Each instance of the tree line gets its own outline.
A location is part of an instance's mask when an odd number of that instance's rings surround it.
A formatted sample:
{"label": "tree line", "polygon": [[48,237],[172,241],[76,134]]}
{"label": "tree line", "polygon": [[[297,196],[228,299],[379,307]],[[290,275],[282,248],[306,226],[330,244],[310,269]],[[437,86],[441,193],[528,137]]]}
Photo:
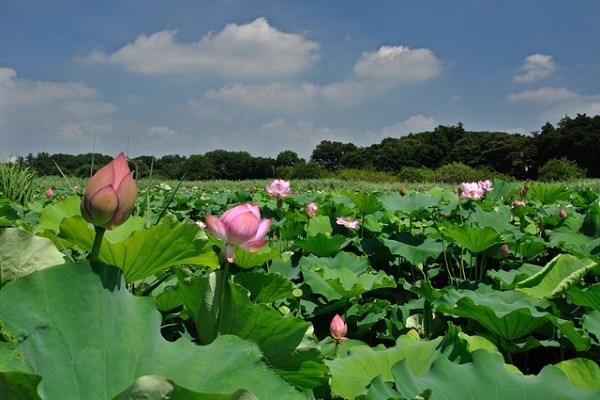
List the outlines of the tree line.
{"label": "tree line", "polygon": [[[458,163],[495,172],[518,179],[536,179],[539,169],[551,160],[566,159],[585,170],[588,177],[600,178],[600,115],[592,117],[580,113],[574,118],[565,116],[555,126],[547,122],[539,131],[526,135],[501,132],[487,132],[466,131],[461,122],[454,126],[440,125],[433,130],[396,138],[385,138],[379,143],[362,148],[351,143],[323,140],[314,149],[309,160],[302,159],[292,150],[281,151],[276,158],[266,157],[255,157],[245,151],[216,150],[191,156],[165,155],[161,157],[141,156],[129,159],[130,165],[138,178],[151,176],[164,179],[209,180],[218,179],[230,180],[263,179],[276,177],[319,178],[344,169],[369,170],[397,175],[406,167],[435,169],[448,164]],[[57,175],[61,172],[69,176],[86,177],[111,160],[112,156],[93,153],[75,155],[42,153],[30,154],[18,161],[35,170],[40,176]]]}

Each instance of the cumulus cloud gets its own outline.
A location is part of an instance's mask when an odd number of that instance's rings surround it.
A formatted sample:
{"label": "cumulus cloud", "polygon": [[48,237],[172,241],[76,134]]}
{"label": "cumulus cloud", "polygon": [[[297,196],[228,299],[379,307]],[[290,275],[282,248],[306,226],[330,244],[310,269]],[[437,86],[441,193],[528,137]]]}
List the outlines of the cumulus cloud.
{"label": "cumulus cloud", "polygon": [[515,75],[514,80],[518,82],[522,82],[527,83],[536,81],[551,76],[557,68],[556,64],[551,56],[537,53],[526,57],[526,58],[520,68],[521,74]]}
{"label": "cumulus cloud", "polygon": [[354,71],[355,76],[360,79],[382,81],[393,83],[407,83],[422,82],[438,75],[442,69],[442,63],[430,49],[422,48],[414,49],[404,46],[384,46],[375,52],[365,52],[355,66]]}
{"label": "cumulus cloud", "polygon": [[232,78],[256,78],[293,76],[311,67],[319,58],[319,44],[309,40],[298,34],[282,32],[271,26],[263,16],[249,23],[240,25],[233,23],[226,25],[224,29],[216,34],[211,33],[194,43],[187,44],[176,42],[176,30],[164,30],[147,36],[142,34],[132,43],[126,45],[112,54],[107,54],[97,49],[86,56],[78,58],[83,62],[92,63],[106,62],[119,64],[132,71],[147,74],[171,74],[175,73],[196,74],[210,71]]}
{"label": "cumulus cloud", "polygon": [[96,96],[95,90],[79,82],[45,82],[22,79],[19,79],[15,70],[11,68],[0,67],[0,105],[23,106],[35,106],[60,101],[69,101],[75,99],[84,99]]}
{"label": "cumulus cloud", "polygon": [[149,128],[147,132],[147,136],[158,139],[172,139],[177,137],[180,136],[179,133],[167,127],[163,126],[154,126],[150,128]]}
{"label": "cumulus cloud", "polygon": [[271,84],[259,85],[233,84],[227,85],[218,90],[207,90],[204,95],[205,99],[213,99],[227,102],[233,104],[255,108],[282,109],[293,111],[309,105],[312,100],[318,95],[319,89],[317,86],[307,83],[299,84],[277,83],[269,83]]}
{"label": "cumulus cloud", "polygon": [[433,130],[438,124],[434,118],[430,116],[428,117],[420,114],[409,117],[405,120],[390,126],[387,126],[382,129],[380,134],[381,138],[392,137],[399,137],[404,136],[410,133],[416,133]]}
{"label": "cumulus cloud", "polygon": [[543,88],[527,90],[516,93],[512,93],[507,96],[507,99],[512,102],[521,101],[551,103],[575,99],[579,97],[579,94],[566,88],[541,87]]}

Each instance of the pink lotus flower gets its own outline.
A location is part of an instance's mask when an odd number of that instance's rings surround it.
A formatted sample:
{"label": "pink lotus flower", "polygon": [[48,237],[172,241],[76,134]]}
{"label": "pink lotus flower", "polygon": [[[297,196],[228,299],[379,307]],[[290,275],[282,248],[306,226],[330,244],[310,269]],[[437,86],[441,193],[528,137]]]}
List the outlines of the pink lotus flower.
{"label": "pink lotus flower", "polygon": [[513,208],[517,207],[524,206],[526,205],[525,201],[521,200],[515,200],[511,203],[511,207]]}
{"label": "pink lotus flower", "polygon": [[316,203],[312,202],[308,204],[307,203],[305,210],[306,210],[306,214],[310,217],[313,217],[316,213],[318,211],[318,207]]}
{"label": "pink lotus flower", "polygon": [[273,197],[277,197],[281,198],[289,196],[291,191],[290,183],[291,182],[279,179],[275,179],[271,184],[266,186],[266,190],[269,195]]}
{"label": "pink lotus flower", "polygon": [[460,195],[461,198],[468,198],[474,200],[478,200],[484,195],[486,191],[490,191],[493,190],[492,183],[488,180],[483,181],[473,182],[464,182],[460,185],[462,186],[462,191]]}
{"label": "pink lotus flower", "polygon": [[124,153],[122,151],[116,158],[96,172],[90,179],[85,189],[81,204],[81,213],[85,220],[97,226],[103,227],[107,229],[113,229],[125,222],[132,213],[137,199],[137,187],[127,163]]}
{"label": "pink lotus flower", "polygon": [[229,263],[233,263],[236,245],[249,251],[257,251],[269,242],[263,239],[269,229],[271,221],[270,219],[265,219],[261,220],[260,211],[257,205],[246,204],[242,204],[228,210],[222,215],[220,219],[212,215],[206,215],[206,225],[211,233],[217,238],[224,242],[223,253]]}
{"label": "pink lotus flower", "polygon": [[341,216],[343,217],[339,217],[335,220],[338,225],[342,225],[349,229],[352,229],[357,230],[360,226],[360,221],[352,218],[350,217],[345,217]]}
{"label": "pink lotus flower", "polygon": [[51,187],[48,187],[45,192],[47,198],[51,199],[55,196],[55,192],[53,191]]}
{"label": "pink lotus flower", "polygon": [[345,321],[337,313],[333,318],[330,324],[330,334],[334,341],[338,343],[342,343],[349,339],[345,336],[347,333],[348,328]]}

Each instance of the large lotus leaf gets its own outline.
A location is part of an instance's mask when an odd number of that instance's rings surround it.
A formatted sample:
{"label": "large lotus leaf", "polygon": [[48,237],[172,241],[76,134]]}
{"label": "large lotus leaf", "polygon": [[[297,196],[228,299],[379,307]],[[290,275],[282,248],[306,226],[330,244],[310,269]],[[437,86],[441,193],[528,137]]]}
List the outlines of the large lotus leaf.
{"label": "large lotus leaf", "polygon": [[[135,231],[124,240],[113,242],[109,240],[111,236],[106,234],[103,239],[98,261],[111,265],[116,266],[123,270],[125,279],[130,282],[145,278],[174,265],[189,264],[208,266],[214,268],[218,267],[218,260],[208,241],[197,239],[198,229],[197,224],[180,222],[170,218],[163,218],[160,224],[152,226],[145,231]],[[95,234],[94,229],[80,216],[63,218],[60,229],[60,235],[87,251],[91,251]]]}
{"label": "large lotus leaf", "polygon": [[234,259],[237,266],[243,269],[249,269],[258,266],[262,265],[272,260],[281,258],[281,254],[277,250],[270,247],[266,246],[257,251],[252,252],[244,249],[238,246],[235,251]]}
{"label": "large lotus leaf", "polygon": [[344,297],[351,298],[361,295],[369,291],[381,288],[388,288],[397,287],[394,278],[389,276],[382,271],[378,271],[374,273],[367,272],[357,275],[346,266],[342,265],[335,269],[325,268],[318,272],[323,272],[323,278],[333,289]]}
{"label": "large lotus leaf", "polygon": [[505,234],[509,234],[518,235],[519,228],[510,223],[512,214],[509,206],[499,205],[489,212],[479,207],[475,208],[473,212],[468,215],[468,222],[473,223],[480,228],[490,227],[496,231]]}
{"label": "large lotus leaf", "polygon": [[276,273],[247,272],[245,273],[239,273],[234,276],[234,281],[238,284],[249,290],[252,300],[257,303],[270,303],[279,300],[286,299],[292,297],[292,291],[294,288],[294,284],[282,274]]}
{"label": "large lotus leaf", "polygon": [[78,196],[69,196],[63,200],[46,206],[43,209],[40,215],[40,219],[37,228],[38,231],[47,230],[58,234],[62,220],[65,218],[81,215],[80,207],[81,203],[81,198]]}
{"label": "large lotus leaf", "polygon": [[362,394],[366,393],[366,389],[370,381],[379,375],[392,380],[391,367],[399,361],[407,358],[411,369],[415,374],[419,375],[427,372],[434,360],[441,356],[441,352],[437,349],[442,339],[440,338],[431,341],[417,340],[409,336],[400,336],[394,347],[389,348],[364,346],[358,346],[352,347],[347,356],[335,359],[327,362],[331,371],[331,390],[334,395],[349,399],[353,399]]}
{"label": "large lotus leaf", "polygon": [[567,226],[563,225],[552,231],[549,240],[549,246],[559,248],[566,252],[583,256],[583,257],[597,254],[597,249],[600,244],[600,238],[592,238],[576,231]]}
{"label": "large lotus leaf", "polygon": [[567,254],[560,254],[547,263],[539,272],[529,278],[518,283],[517,288],[533,297],[542,298],[552,298],[560,296],[570,288],[582,280],[584,276],[599,264],[592,259],[582,258]]}
{"label": "large lotus leaf", "polygon": [[447,227],[442,231],[444,235],[453,239],[456,243],[474,253],[480,253],[495,245],[499,245],[503,242],[500,234],[493,228],[488,226],[481,229],[475,229],[468,225],[452,225]]}
{"label": "large lotus leaf", "polygon": [[570,194],[570,190],[563,184],[552,185],[543,183],[532,183],[530,186],[529,195],[538,200],[543,204],[553,204],[559,200],[567,200]]}
{"label": "large lotus leaf", "polygon": [[441,242],[426,236],[416,236],[403,233],[399,233],[392,236],[392,239],[383,239],[383,243],[388,247],[391,253],[403,257],[411,264],[416,266],[425,265],[428,259],[437,259],[443,250],[443,246]]}
{"label": "large lotus leaf", "polygon": [[35,272],[8,284],[0,292],[0,322],[8,336],[14,338],[16,349],[26,365],[25,371],[42,375],[41,392],[45,398],[54,399],[101,399],[112,398],[130,386],[136,378],[146,375],[163,376],[190,390],[202,393],[231,393],[239,389],[245,389],[262,399],[296,399],[303,398],[291,386],[262,362],[262,355],[257,347],[237,337],[226,335],[220,337],[210,345],[198,346],[184,339],[169,343],[160,334],[161,317],[150,299],[135,297],[128,292],[115,267],[99,265],[92,269],[88,263],[74,263],[61,265]]}
{"label": "large lotus leaf", "polygon": [[37,389],[38,385],[41,380],[41,376],[24,372],[14,371],[10,372],[0,372],[0,400],[35,400],[40,399]]}
{"label": "large lotus leaf", "polygon": [[597,311],[600,311],[600,282],[585,288],[581,288],[576,286],[571,287],[568,291],[571,300],[574,304],[582,306],[589,307]]}
{"label": "large lotus leaf", "polygon": [[237,390],[231,394],[215,393],[200,393],[183,388],[172,381],[160,376],[151,375],[137,378],[131,386],[112,400],[133,400],[137,399],[144,400],[258,400],[253,394],[245,390]]}
{"label": "large lotus leaf", "polygon": [[345,191],[344,194],[347,197],[354,203],[355,207],[360,215],[365,215],[372,214],[378,211],[382,210],[382,204],[378,197],[376,193],[363,191],[361,192],[351,192]]}
{"label": "large lotus leaf", "polygon": [[596,338],[596,343],[600,343],[600,312],[595,310],[585,315],[582,318],[582,326],[587,332],[592,334]]}
{"label": "large lotus leaf", "polygon": [[477,321],[495,336],[499,337],[508,342],[513,342],[529,335],[548,322],[554,324],[573,345],[578,352],[587,349],[590,343],[589,338],[584,338],[580,332],[575,329],[572,321],[559,319],[548,312],[539,310],[550,307],[544,299],[537,299],[517,290],[476,292],[466,290],[461,292],[451,288],[446,290],[443,296],[437,298],[434,302],[437,311],[456,316],[465,317]]}
{"label": "large lotus leaf", "polygon": [[329,236],[322,233],[317,234],[296,242],[297,246],[317,256],[324,257],[331,256],[340,251],[348,242],[347,238],[342,235]]}
{"label": "large lotus leaf", "polygon": [[333,257],[318,257],[312,254],[302,257],[299,264],[302,270],[310,269],[311,267],[320,266],[326,267],[332,269],[336,269],[343,265],[352,270],[357,275],[365,272],[371,270],[368,259],[349,252],[339,252]]}
{"label": "large lotus leaf", "polygon": [[318,234],[322,234],[328,236],[330,236],[333,230],[330,219],[326,216],[316,215],[310,218],[306,226],[306,231],[308,236],[314,236]]}
{"label": "large lotus leaf", "polygon": [[600,390],[600,366],[595,362],[589,359],[583,358],[576,358],[572,359],[566,360],[554,365],[563,371],[572,385],[591,391],[596,390],[596,391]]}
{"label": "large lotus leaf", "polygon": [[0,256],[0,288],[8,282],[37,270],[64,263],[64,255],[56,249],[52,241],[46,238],[35,236],[30,232],[15,228],[2,228],[0,231],[0,248],[3,252]]}
{"label": "large lotus leaf", "polygon": [[434,195],[418,193],[412,193],[406,196],[403,196],[396,192],[391,192],[380,196],[380,200],[386,210],[395,214],[398,210],[403,214],[413,218],[426,209],[435,207],[440,204],[440,198]]}
{"label": "large lotus leaf", "polygon": [[431,389],[430,400],[480,399],[493,400],[503,400],[574,399],[597,399],[600,395],[600,391],[587,391],[571,385],[564,373],[558,368],[554,366],[545,366],[538,375],[524,375],[509,371],[499,355],[483,350],[475,350],[472,354],[473,362],[464,364],[456,364],[442,357],[434,361],[428,374],[420,374],[414,371],[410,360],[399,362],[392,368],[397,398],[411,398]]}
{"label": "large lotus leaf", "polygon": [[[218,270],[205,277],[196,277],[190,282],[180,286],[184,299],[184,303],[193,318],[202,342],[208,343],[218,338],[219,334],[230,334],[251,341],[259,346],[270,366],[291,382],[301,387],[310,388],[320,385],[326,380],[327,368],[323,363],[319,345],[313,333],[312,324],[299,318],[281,315],[278,311],[264,304],[255,304],[250,301],[248,290],[236,284],[222,281],[223,272]],[[220,306],[221,290],[225,288],[224,309],[220,328],[218,324],[218,311]]]}

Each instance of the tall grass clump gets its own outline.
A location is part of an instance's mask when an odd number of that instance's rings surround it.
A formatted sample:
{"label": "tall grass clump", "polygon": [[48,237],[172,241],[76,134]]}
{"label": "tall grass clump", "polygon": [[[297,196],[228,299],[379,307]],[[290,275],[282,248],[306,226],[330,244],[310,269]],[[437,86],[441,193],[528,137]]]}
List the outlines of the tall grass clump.
{"label": "tall grass clump", "polygon": [[37,176],[35,172],[30,168],[17,163],[0,163],[0,193],[4,194],[9,200],[25,206],[32,198],[34,190],[34,182]]}

